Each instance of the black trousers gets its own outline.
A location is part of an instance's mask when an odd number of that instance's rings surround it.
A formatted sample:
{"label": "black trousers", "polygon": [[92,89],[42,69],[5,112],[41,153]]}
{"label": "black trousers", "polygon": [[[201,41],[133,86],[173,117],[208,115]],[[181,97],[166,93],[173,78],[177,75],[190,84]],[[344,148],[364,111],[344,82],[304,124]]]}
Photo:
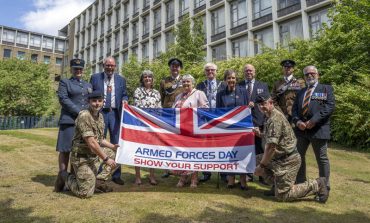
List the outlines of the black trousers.
{"label": "black trousers", "polygon": [[306,173],[306,161],[305,156],[309,145],[311,144],[315,155],[319,170],[319,176],[321,177],[325,177],[327,181],[327,186],[330,187],[329,176],[330,178],[330,165],[327,153],[327,139],[316,139],[309,136],[297,136],[297,148],[302,160],[300,169],[299,169],[296,180],[297,183],[303,183],[307,180]]}

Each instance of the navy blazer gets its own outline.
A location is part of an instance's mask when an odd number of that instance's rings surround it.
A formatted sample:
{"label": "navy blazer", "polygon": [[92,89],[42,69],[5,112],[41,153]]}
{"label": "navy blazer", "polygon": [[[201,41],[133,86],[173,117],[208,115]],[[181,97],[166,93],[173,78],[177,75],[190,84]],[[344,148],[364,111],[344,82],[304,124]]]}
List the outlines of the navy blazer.
{"label": "navy blazer", "polygon": [[61,105],[61,113],[60,117],[59,124],[75,124],[75,120],[77,117],[79,112],[84,109],[88,109],[88,102],[87,97],[88,93],[92,91],[92,87],[91,84],[83,80],[78,80],[73,77],[69,79],[63,79],[59,82],[58,95],[59,101]]}
{"label": "navy blazer", "polygon": [[[268,86],[266,83],[255,80],[252,92],[251,97],[247,104],[251,101],[255,103],[257,96],[263,92],[265,92],[269,93]],[[265,115],[261,112],[256,104],[255,105],[251,110],[252,112],[253,122],[254,126],[258,127],[262,127],[264,125]],[[239,82],[239,86],[240,86],[245,89],[246,89],[246,83],[244,79],[243,81]]]}
{"label": "navy blazer", "polygon": [[[122,108],[122,101],[124,100],[128,101],[128,98],[126,88],[126,80],[120,75],[116,73],[113,74],[114,79],[115,101],[116,108],[119,110],[119,114],[121,114]],[[92,75],[90,81],[91,84],[94,91],[97,90],[103,92],[105,95],[104,88],[104,72],[100,72],[102,73],[97,73]]]}
{"label": "navy blazer", "polygon": [[247,105],[248,100],[247,95],[246,89],[244,87],[244,89],[238,86],[236,86],[234,99],[230,97],[230,92],[229,92],[227,87],[226,87],[217,93],[216,98],[216,107],[219,108],[230,107],[234,107],[238,106]]}
{"label": "navy blazer", "polygon": [[308,134],[310,137],[320,139],[330,139],[330,117],[334,110],[335,106],[335,99],[332,86],[318,83],[311,96],[307,114],[304,117],[302,114],[302,105],[307,87],[299,91],[296,98],[292,108],[292,119],[295,126],[299,120],[304,121],[312,121],[316,125],[311,129],[309,129],[302,131],[297,127],[295,129],[296,135],[301,135]]}

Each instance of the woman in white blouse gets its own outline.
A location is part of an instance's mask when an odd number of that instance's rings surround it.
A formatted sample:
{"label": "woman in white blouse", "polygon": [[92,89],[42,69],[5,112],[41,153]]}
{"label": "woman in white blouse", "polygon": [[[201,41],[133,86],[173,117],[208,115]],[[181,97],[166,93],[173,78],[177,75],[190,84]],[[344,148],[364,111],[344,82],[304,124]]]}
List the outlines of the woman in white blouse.
{"label": "woman in white blouse", "polygon": [[[140,80],[141,86],[136,89],[134,93],[134,106],[136,106],[142,108],[161,108],[161,97],[159,92],[153,88],[154,79],[153,72],[149,70],[144,70],[141,75]],[[142,184],[141,180],[140,167],[135,167],[135,177],[136,175],[135,183],[136,185],[140,185]],[[152,185],[157,185],[157,182],[154,175],[154,169],[150,168],[149,171],[150,172],[149,177],[149,183]]]}
{"label": "woman in white blouse", "polygon": [[[172,107],[175,108],[209,108],[209,103],[206,96],[204,92],[194,88],[195,84],[195,80],[192,75],[187,74],[182,77],[182,84],[184,91],[176,97],[175,101]],[[174,171],[174,173],[181,176],[179,181],[176,187],[183,187],[187,180],[188,176],[191,176],[191,182],[190,187],[195,188],[197,187],[198,179],[198,172],[190,171]]]}

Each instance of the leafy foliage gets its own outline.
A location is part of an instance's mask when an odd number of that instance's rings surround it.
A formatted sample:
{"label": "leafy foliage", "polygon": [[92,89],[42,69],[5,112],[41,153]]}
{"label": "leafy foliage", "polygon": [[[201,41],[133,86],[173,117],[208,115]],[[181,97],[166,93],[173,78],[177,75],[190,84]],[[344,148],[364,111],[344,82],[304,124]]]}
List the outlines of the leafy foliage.
{"label": "leafy foliage", "polygon": [[36,64],[30,61],[14,59],[0,61],[0,115],[7,115],[17,116],[24,115],[41,115],[45,114],[52,103],[53,93],[52,81],[48,72],[48,66],[44,64]]}

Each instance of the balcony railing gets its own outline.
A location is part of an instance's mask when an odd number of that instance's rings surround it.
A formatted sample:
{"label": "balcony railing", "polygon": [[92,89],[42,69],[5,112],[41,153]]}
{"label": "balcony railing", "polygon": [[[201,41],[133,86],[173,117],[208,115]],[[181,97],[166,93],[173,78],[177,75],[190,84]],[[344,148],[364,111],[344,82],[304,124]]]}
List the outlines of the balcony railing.
{"label": "balcony railing", "polygon": [[272,14],[269,14],[265,15],[261,17],[254,19],[252,22],[253,27],[254,27],[267,22],[272,20]]}
{"label": "balcony railing", "polygon": [[309,7],[313,5],[318,4],[318,3],[326,1],[327,0],[306,0],[307,7]]}
{"label": "balcony railing", "polygon": [[211,37],[211,42],[213,42],[221,39],[226,37],[226,32],[225,31],[220,33],[219,33],[212,36]]}
{"label": "balcony railing", "polygon": [[248,25],[249,24],[246,23],[242,24],[233,28],[230,30],[231,34],[231,35],[244,31],[248,29]]}
{"label": "balcony railing", "polygon": [[301,5],[300,2],[295,4],[294,4],[284,8],[278,10],[277,13],[278,17],[281,17],[289,14],[293,12],[297,11],[301,9]]}

